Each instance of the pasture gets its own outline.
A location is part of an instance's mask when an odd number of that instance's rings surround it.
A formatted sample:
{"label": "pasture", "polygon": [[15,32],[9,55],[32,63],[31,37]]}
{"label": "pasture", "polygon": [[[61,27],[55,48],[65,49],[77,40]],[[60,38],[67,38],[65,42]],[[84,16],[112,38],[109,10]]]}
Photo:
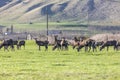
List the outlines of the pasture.
{"label": "pasture", "polygon": [[51,48],[53,47],[49,46],[49,51],[44,51],[44,47],[41,47],[41,51],[38,50],[38,46],[32,41],[27,41],[26,44],[26,49],[11,51],[8,52],[3,50],[4,49],[0,50],[0,79],[3,80],[120,80],[120,51],[113,51],[112,47],[108,52],[106,50],[94,52],[86,52],[85,54],[84,50],[77,52],[77,51],[72,49],[72,47],[69,47],[69,51],[56,51],[58,50],[52,51]]}
{"label": "pasture", "polygon": [[[109,25],[105,24],[107,25],[97,24],[99,25],[95,24],[92,24],[88,26],[88,24],[86,23],[77,23],[71,22],[73,23],[69,22],[59,22],[61,23],[55,22],[49,22],[48,25],[48,29],[51,33],[52,30],[58,31],[62,31],[63,34],[68,35],[68,34],[71,35],[78,35],[91,36],[96,34],[105,33],[115,33],[119,32],[120,28],[119,26],[115,25]],[[15,33],[19,33],[17,32],[22,33],[27,32],[32,34],[33,33],[47,34],[46,33],[46,25],[45,21],[44,23],[40,22],[42,23],[31,23],[33,24],[27,23],[18,23],[12,22],[14,23],[9,23],[5,22],[7,23],[2,22],[1,25],[5,26],[7,26],[3,28],[10,28],[11,25],[13,25],[13,28],[15,29],[13,29]]]}

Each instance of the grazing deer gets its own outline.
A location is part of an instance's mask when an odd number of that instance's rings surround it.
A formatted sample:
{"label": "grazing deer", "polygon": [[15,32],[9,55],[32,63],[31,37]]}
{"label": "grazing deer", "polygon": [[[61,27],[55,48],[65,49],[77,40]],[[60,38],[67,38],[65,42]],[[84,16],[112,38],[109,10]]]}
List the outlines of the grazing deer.
{"label": "grazing deer", "polygon": [[38,46],[39,46],[39,50],[40,50],[40,46],[45,46],[45,50],[48,50],[48,47],[49,41],[45,40],[46,41],[38,41],[36,37],[35,40],[35,41]]}
{"label": "grazing deer", "polygon": [[[81,48],[85,47],[85,51],[89,51],[90,51],[92,47],[94,53],[94,50],[96,50],[95,40],[89,39],[85,39],[87,40],[80,41],[79,45],[78,46],[77,50],[79,53],[80,49],[83,49]],[[89,50],[88,49],[89,47]]]}
{"label": "grazing deer", "polygon": [[65,49],[63,50],[68,50],[68,43],[63,36],[62,40],[58,40],[56,35],[55,37],[55,43],[52,50],[55,50],[56,48],[61,50]]}
{"label": "grazing deer", "polygon": [[117,51],[118,46],[118,42],[115,40],[109,40],[111,41],[106,41],[101,45],[100,50],[101,52],[103,48],[104,49],[106,46],[107,48],[107,52],[109,48],[109,46],[113,46],[115,51],[116,49]]}
{"label": "grazing deer", "polygon": [[23,40],[21,41],[19,41],[17,45],[17,48],[18,50],[21,49],[21,48],[23,45],[25,50],[25,41]]}
{"label": "grazing deer", "polygon": [[0,50],[3,46],[4,48],[4,52],[5,50],[10,51],[8,49],[10,46],[11,50],[14,50],[14,47],[13,40],[11,39],[8,40],[4,40],[0,46]]}

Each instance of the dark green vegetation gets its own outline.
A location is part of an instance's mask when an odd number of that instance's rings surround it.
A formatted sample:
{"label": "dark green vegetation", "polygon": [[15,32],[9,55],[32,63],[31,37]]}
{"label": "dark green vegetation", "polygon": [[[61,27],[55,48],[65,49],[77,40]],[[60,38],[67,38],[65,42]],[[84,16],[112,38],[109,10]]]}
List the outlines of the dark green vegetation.
{"label": "dark green vegetation", "polygon": [[0,79],[3,80],[119,80],[120,78],[120,58],[120,51],[113,51],[112,47],[107,53],[106,50],[104,50],[100,52],[99,51],[92,53],[94,52],[85,53],[83,49],[79,54],[76,50],[72,50],[71,46],[69,49],[69,51],[52,51],[51,48],[53,47],[49,46],[49,51],[44,51],[44,47],[41,47],[41,51],[38,50],[38,46],[32,41],[27,41],[25,50],[19,50],[11,51],[7,52],[7,51],[0,50]]}

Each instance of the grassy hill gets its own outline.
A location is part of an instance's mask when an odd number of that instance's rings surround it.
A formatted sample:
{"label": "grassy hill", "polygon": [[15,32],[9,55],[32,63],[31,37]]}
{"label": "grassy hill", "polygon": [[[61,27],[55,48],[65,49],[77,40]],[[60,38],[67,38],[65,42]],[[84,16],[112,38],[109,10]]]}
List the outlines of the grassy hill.
{"label": "grassy hill", "polygon": [[[58,21],[63,22],[65,21],[66,22],[85,23],[86,23],[88,19],[89,19],[91,25],[92,24],[103,24],[116,25],[120,25],[120,14],[120,1],[118,0],[73,0],[37,0],[6,0],[2,1],[2,0],[0,2],[0,22],[3,23],[13,22],[17,23],[40,22],[45,22],[46,20],[46,8],[48,9],[49,19],[49,21],[54,22]],[[88,17],[89,15],[89,18]]]}

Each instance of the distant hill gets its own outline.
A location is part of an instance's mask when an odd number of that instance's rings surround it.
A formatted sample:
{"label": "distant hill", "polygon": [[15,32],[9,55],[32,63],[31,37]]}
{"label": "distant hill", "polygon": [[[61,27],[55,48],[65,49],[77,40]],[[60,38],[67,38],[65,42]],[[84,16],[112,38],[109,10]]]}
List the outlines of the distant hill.
{"label": "distant hill", "polygon": [[13,0],[0,0],[0,7],[1,7],[11,2]]}
{"label": "distant hill", "polygon": [[17,22],[44,22],[46,19],[46,8],[47,8],[49,16],[49,21],[58,21],[62,22],[63,21],[70,22],[83,23],[87,21],[89,18],[89,20],[93,25],[93,23],[100,24],[109,24],[120,25],[120,1],[118,0],[0,0],[0,21],[5,22],[12,22],[10,21]]}

